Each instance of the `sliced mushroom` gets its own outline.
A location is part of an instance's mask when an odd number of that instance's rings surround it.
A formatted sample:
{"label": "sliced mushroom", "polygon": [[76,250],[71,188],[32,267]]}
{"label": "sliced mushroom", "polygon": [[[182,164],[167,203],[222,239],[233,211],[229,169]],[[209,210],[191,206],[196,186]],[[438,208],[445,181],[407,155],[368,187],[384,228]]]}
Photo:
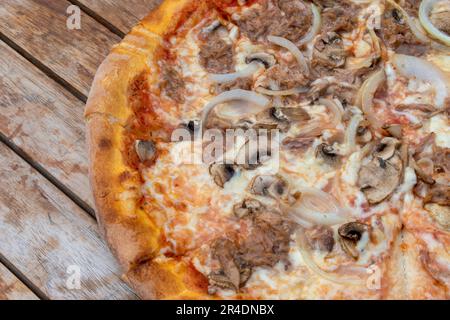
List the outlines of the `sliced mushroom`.
{"label": "sliced mushroom", "polygon": [[234,175],[235,173],[235,169],[233,165],[227,164],[220,164],[214,163],[209,167],[209,171],[214,181],[218,186],[223,188],[224,184],[230,180]]}
{"label": "sliced mushroom", "polygon": [[387,125],[384,125],[382,128],[388,132],[391,136],[395,138],[400,139],[402,138],[402,126],[399,124],[391,124]]}
{"label": "sliced mushroom", "polygon": [[374,157],[383,159],[384,160],[388,160],[394,156],[396,149],[400,142],[396,139],[391,137],[384,137],[380,142],[375,148],[373,155]]}
{"label": "sliced mushroom", "polygon": [[324,226],[317,226],[313,228],[305,231],[305,237],[308,243],[312,249],[327,252],[331,252],[335,244],[334,235],[333,231],[330,227]]}
{"label": "sliced mushroom", "polygon": [[235,215],[239,218],[241,218],[245,217],[249,215],[258,213],[265,209],[261,202],[255,199],[246,199],[241,203],[237,204],[233,207],[233,211]]}
{"label": "sliced mushroom", "polygon": [[279,199],[286,199],[288,196],[288,183],[284,179],[277,175],[260,175],[255,177],[252,181],[250,185],[250,190],[253,194],[263,196],[268,196],[278,200]]}
{"label": "sliced mushroom", "polygon": [[362,238],[364,233],[369,231],[368,225],[362,223],[356,222],[351,222],[340,226],[338,230],[339,237],[339,242],[343,250],[353,258],[356,259],[359,257],[358,243]]}
{"label": "sliced mushroom", "polygon": [[142,163],[147,162],[149,162],[153,161],[156,157],[156,148],[155,144],[151,141],[145,140],[136,140],[135,143],[135,150],[137,155]]}
{"label": "sliced mushroom", "polygon": [[370,124],[369,123],[367,120],[361,122],[357,129],[356,136],[356,141],[361,144],[365,144],[371,141],[373,136],[370,130],[369,129]]}
{"label": "sliced mushroom", "polygon": [[340,157],[332,146],[325,143],[321,143],[317,148],[316,153],[316,157],[323,159],[326,163],[333,166],[339,163],[340,159]]}
{"label": "sliced mushroom", "polygon": [[342,67],[345,63],[347,54],[345,50],[342,38],[338,34],[334,32],[328,32],[321,36],[316,42],[314,47],[313,62],[314,65],[321,65],[328,68],[333,68]]}
{"label": "sliced mushroom", "polygon": [[277,62],[274,56],[270,54],[262,52],[257,52],[259,53],[253,53],[247,56],[246,59],[246,63],[249,64],[252,62],[256,61],[261,63],[264,64],[265,68],[267,69],[275,65]]}
{"label": "sliced mushroom", "polygon": [[359,173],[358,184],[368,200],[369,204],[376,204],[382,201],[392,194],[392,193],[398,185],[402,176],[403,165],[399,156],[396,154],[387,161],[380,157],[377,157],[372,160],[366,165],[363,165]]}

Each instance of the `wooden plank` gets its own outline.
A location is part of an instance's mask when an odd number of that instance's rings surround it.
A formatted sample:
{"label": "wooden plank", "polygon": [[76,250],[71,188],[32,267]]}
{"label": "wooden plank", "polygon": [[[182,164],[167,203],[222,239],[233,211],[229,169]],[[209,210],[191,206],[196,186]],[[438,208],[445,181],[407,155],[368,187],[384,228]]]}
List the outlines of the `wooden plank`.
{"label": "wooden plank", "polygon": [[80,199],[92,207],[93,203],[88,179],[87,158],[87,152],[85,146],[85,127],[83,117],[84,104],[36,68],[4,43],[0,41],[0,85],[2,89],[0,107],[0,132],[28,154],[34,161],[40,164],[51,174],[69,189],[73,191]]}
{"label": "wooden plank", "polygon": [[72,4],[64,0],[1,0],[0,17],[1,33],[35,59],[42,63],[83,95],[87,96],[94,75],[97,68],[109,51],[112,45],[120,41],[119,37],[111,32],[102,25],[84,13],[81,14],[81,30],[69,30],[66,25],[67,17],[66,10]]}
{"label": "wooden plank", "polygon": [[6,268],[3,264],[0,263],[0,300],[38,300],[37,296]]}
{"label": "wooden plank", "polygon": [[120,30],[123,34],[127,34],[133,26],[134,26],[152,10],[156,8],[163,0],[130,0],[126,1],[106,0],[77,0],[72,2],[76,4],[80,4],[82,8],[85,7],[104,19]]}
{"label": "wooden plank", "polygon": [[[0,160],[2,164],[0,171],[0,232],[2,236],[0,243],[0,253],[46,295],[52,299],[131,299],[136,297],[126,284],[121,281],[118,265],[99,235],[95,220],[84,212],[53,185],[4,145],[0,143]],[[78,267],[81,277],[81,287],[77,289],[66,286],[70,276],[77,272]]]}

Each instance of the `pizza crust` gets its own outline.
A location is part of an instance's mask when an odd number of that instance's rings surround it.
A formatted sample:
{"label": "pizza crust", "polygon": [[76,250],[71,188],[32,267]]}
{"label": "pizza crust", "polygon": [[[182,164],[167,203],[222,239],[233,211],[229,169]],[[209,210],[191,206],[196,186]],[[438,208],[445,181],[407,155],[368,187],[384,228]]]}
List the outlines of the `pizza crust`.
{"label": "pizza crust", "polygon": [[102,233],[125,273],[124,278],[139,294],[141,298],[147,299],[180,298],[206,298],[204,278],[183,264],[174,261],[163,263],[152,261],[160,247],[159,238],[160,230],[143,210],[139,206],[141,181],[139,177],[139,172],[126,164],[122,155],[124,148],[124,126],[129,118],[134,114],[128,99],[128,92],[131,82],[142,73],[150,71],[150,80],[157,74],[148,69],[162,43],[162,38],[175,31],[179,23],[200,6],[204,5],[203,1],[185,0],[173,0],[164,2],[129,33],[120,44],[116,45],[97,71],[85,110],[85,117],[87,124],[89,153],[90,157],[90,179],[94,197],[98,222]]}

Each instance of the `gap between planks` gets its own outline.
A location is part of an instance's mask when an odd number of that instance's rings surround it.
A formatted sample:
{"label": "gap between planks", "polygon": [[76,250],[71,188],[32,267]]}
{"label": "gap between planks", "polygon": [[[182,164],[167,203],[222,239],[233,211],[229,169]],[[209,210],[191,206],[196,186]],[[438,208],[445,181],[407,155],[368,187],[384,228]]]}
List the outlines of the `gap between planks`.
{"label": "gap between planks", "polygon": [[110,31],[115,34],[121,38],[124,38],[126,34],[123,32],[118,28],[101,16],[92,10],[88,7],[77,0],[67,0],[72,4],[77,6],[86,14],[102,25]]}
{"label": "gap between planks", "polygon": [[59,84],[65,89],[78,99],[85,103],[87,102],[87,97],[77,89],[61,77],[58,74],[42,63],[25,50],[18,45],[12,40],[5,35],[0,31],[0,39],[19,54],[36,67],[40,70],[47,76]]}
{"label": "gap between planks", "polygon": [[[21,158],[52,184],[67,196],[71,200],[91,217],[95,220],[95,210],[90,206],[50,173],[41,165],[35,161],[25,152],[14,143],[7,138],[4,134],[0,132],[0,142],[6,146]],[[0,39],[4,42],[11,48],[23,57],[48,77],[60,85],[67,91],[85,104],[87,101],[87,96],[85,95],[56,73],[4,34],[0,30]],[[0,254],[0,262],[29,289],[41,300],[49,300],[49,297],[42,291],[38,287],[10,262],[7,258]],[[125,36],[123,32],[105,19],[78,1],[76,0],[69,0],[69,2],[77,6],[86,14],[102,25],[110,31],[121,38]]]}
{"label": "gap between planks", "polygon": [[56,187],[60,190],[71,200],[82,209],[90,216],[94,219],[96,219],[95,210],[84,201],[77,195],[45,169],[42,165],[33,160],[30,156],[15,144],[8,139],[1,131],[0,133],[0,141],[4,144],[21,158],[33,168],[36,170],[45,178]]}
{"label": "gap between planks", "polygon": [[4,256],[0,253],[0,264],[1,264],[7,269],[19,280],[32,292],[41,300],[50,300],[50,298],[43,292],[27,277],[19,270]]}

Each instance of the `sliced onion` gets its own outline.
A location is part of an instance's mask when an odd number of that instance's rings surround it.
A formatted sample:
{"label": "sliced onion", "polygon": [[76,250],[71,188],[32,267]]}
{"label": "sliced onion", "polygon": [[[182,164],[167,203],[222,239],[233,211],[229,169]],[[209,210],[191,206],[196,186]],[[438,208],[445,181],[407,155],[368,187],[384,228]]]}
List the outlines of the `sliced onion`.
{"label": "sliced onion", "polygon": [[309,74],[309,68],[307,64],[306,60],[302,53],[294,43],[285,38],[276,36],[268,36],[268,40],[273,43],[286,49],[295,57],[298,63],[302,69],[305,73]]}
{"label": "sliced onion", "polygon": [[439,108],[443,107],[449,92],[447,76],[438,68],[430,62],[417,57],[400,54],[395,54],[392,60],[394,65],[400,74],[408,78],[415,78],[431,84],[435,91],[435,96],[434,103]]}
{"label": "sliced onion", "polygon": [[315,4],[311,4],[311,9],[313,16],[313,20],[312,25],[308,32],[303,38],[299,40],[298,45],[300,46],[308,43],[313,40],[319,31],[321,26],[321,16],[319,10]]}
{"label": "sliced onion", "polygon": [[355,150],[356,142],[356,138],[357,130],[361,121],[363,121],[363,117],[359,114],[355,114],[351,119],[345,133],[345,154],[349,154],[353,152]]}
{"label": "sliced onion", "polygon": [[290,210],[289,215],[291,219],[295,222],[298,220],[304,221],[305,220],[320,225],[332,226],[338,224],[344,223],[348,220],[348,216],[344,211],[337,203],[336,199],[322,190],[313,188],[301,188],[297,191],[301,192],[301,196]]}
{"label": "sliced onion", "polygon": [[449,52],[449,48],[444,46],[440,43],[438,43],[429,38],[426,33],[423,29],[421,23],[416,18],[410,17],[406,11],[399,5],[395,2],[391,0],[387,0],[387,2],[401,12],[401,13],[405,18],[407,24],[416,38],[420,40],[421,42],[430,44],[434,48],[441,51]]}
{"label": "sliced onion", "polygon": [[360,95],[361,108],[370,123],[374,129],[378,129],[382,128],[383,123],[380,122],[376,116],[373,110],[373,102],[374,96],[381,84],[385,81],[386,77],[384,70],[380,69],[380,70],[372,74],[363,84],[361,88]]}
{"label": "sliced onion", "polygon": [[[250,103],[250,105],[245,105],[240,107],[239,110],[234,110],[242,116],[249,114],[255,114],[260,112],[264,110],[270,102],[267,98],[261,95],[254,92],[240,89],[236,89],[234,90],[226,91],[215,97],[204,107],[202,117],[202,126],[206,125],[206,120],[212,110],[218,105],[226,102],[235,101],[245,101]],[[245,107],[248,107],[248,110],[244,110]]]}
{"label": "sliced onion", "polygon": [[324,105],[331,113],[331,117],[332,121],[331,121],[330,125],[332,128],[336,128],[341,122],[343,113],[339,106],[332,100],[323,98],[322,98],[318,100],[318,101],[320,105]]}
{"label": "sliced onion", "polygon": [[420,22],[424,28],[430,35],[446,44],[446,45],[450,46],[450,36],[443,32],[433,25],[429,18],[429,14],[433,6],[438,2],[443,0],[423,0],[420,5],[419,10],[419,18]]}
{"label": "sliced onion", "polygon": [[318,266],[314,260],[311,254],[305,237],[303,233],[299,232],[296,238],[296,241],[303,259],[303,261],[308,268],[320,277],[335,283],[348,285],[352,285],[361,286],[366,284],[365,280],[360,278],[354,277],[344,277],[339,275],[335,273],[325,271]]}
{"label": "sliced onion", "polygon": [[305,93],[309,91],[309,89],[305,87],[297,87],[286,90],[273,90],[262,87],[259,87],[255,90],[259,93],[271,96],[287,96],[301,93]]}
{"label": "sliced onion", "polygon": [[259,62],[255,61],[252,61],[247,67],[240,71],[232,73],[224,74],[210,74],[209,77],[212,81],[219,83],[226,83],[234,81],[240,78],[250,77],[251,76],[263,67],[263,64]]}

